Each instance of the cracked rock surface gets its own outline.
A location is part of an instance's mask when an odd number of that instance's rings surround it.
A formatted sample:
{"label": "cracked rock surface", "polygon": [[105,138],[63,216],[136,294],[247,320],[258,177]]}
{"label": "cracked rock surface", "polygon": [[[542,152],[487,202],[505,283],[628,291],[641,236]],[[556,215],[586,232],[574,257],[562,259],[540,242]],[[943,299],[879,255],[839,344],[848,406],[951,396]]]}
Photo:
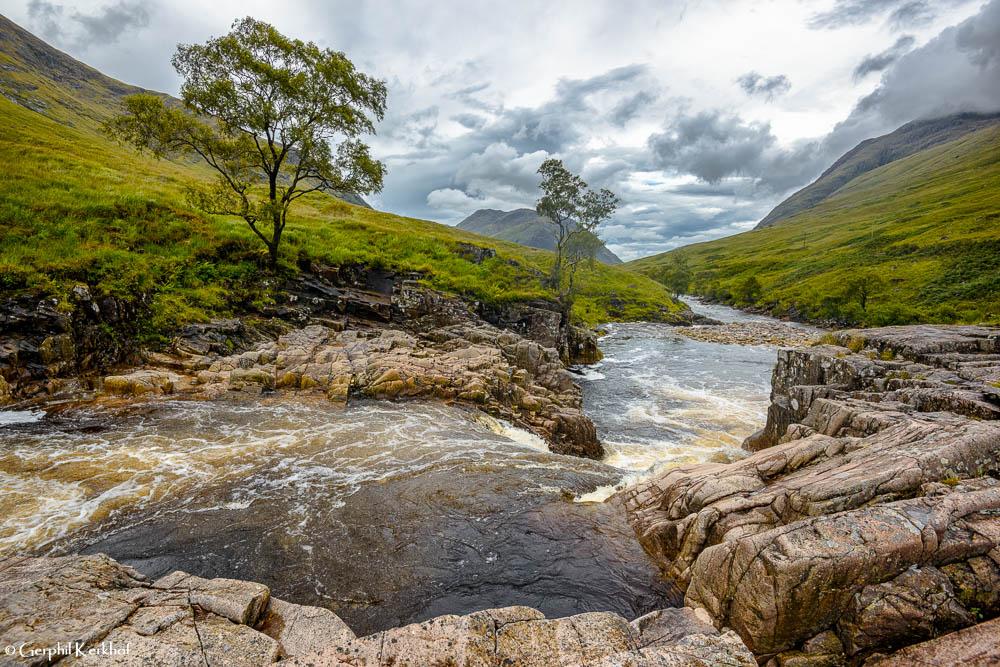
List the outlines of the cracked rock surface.
{"label": "cracked rock surface", "polygon": [[[232,336],[242,343],[234,350],[227,350],[226,335],[196,327],[175,341],[171,353],[150,355],[147,366],[102,378],[103,393],[121,396],[176,394],[216,399],[232,392],[253,394],[274,391],[305,391],[324,394],[332,401],[345,404],[352,396],[397,400],[417,398],[461,402],[510,421],[545,438],[553,452],[596,458],[604,455],[593,424],[582,411],[581,391],[566,369],[558,347],[563,346],[551,331],[559,332],[558,313],[548,329],[538,323],[522,332],[537,339],[522,336],[514,325],[504,330],[484,321],[463,302],[424,289],[411,288],[385,309],[397,308],[401,313],[390,321],[360,325],[343,331],[345,324],[311,317],[305,325],[272,337]],[[595,349],[586,354],[584,343],[574,342],[576,358],[593,359],[600,355]],[[237,321],[227,324],[236,331],[243,325]],[[583,340],[583,333],[576,332],[572,341]]]}
{"label": "cracked rock surface", "polygon": [[418,665],[509,666],[591,665],[605,667],[708,666],[751,667],[757,663],[734,631],[717,630],[703,611],[686,608],[657,611],[631,622],[614,613],[587,613],[560,619],[546,619],[539,611],[525,607],[490,609],[463,616],[445,616],[359,638],[330,610],[293,604],[270,597],[267,586],[231,579],[202,579],[179,571],[149,583],[138,572],[103,555],[50,558],[11,558],[0,562],[0,644],[22,647],[26,656],[0,656],[0,665],[48,665],[45,656],[31,656],[31,651],[68,643],[80,648],[59,660],[61,665],[250,666],[274,663],[303,666],[350,665],[357,667]]}
{"label": "cracked rock surface", "polygon": [[736,463],[691,465],[669,470],[618,495],[644,548],[668,575],[687,588],[686,604],[706,610],[718,624],[734,628],[761,661],[782,665],[851,664],[969,626],[1000,614],[997,589],[1000,573],[1000,329],[968,326],[919,326],[836,332],[815,347],[780,350],[772,384],[772,401],[765,428],[743,444],[753,454]]}

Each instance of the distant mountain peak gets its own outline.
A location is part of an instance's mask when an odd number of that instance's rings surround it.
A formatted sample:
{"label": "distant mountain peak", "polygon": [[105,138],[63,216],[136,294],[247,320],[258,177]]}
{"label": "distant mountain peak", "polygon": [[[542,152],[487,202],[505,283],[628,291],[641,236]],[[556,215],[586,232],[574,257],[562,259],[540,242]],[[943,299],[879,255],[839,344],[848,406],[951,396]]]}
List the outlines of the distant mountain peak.
{"label": "distant mountain peak", "polygon": [[[537,214],[535,210],[527,208],[521,208],[510,211],[505,211],[494,209],[480,209],[474,212],[457,225],[461,229],[487,236],[545,250],[554,250],[556,246],[556,237],[553,227]],[[606,264],[621,264],[622,260],[602,244],[595,258]]]}

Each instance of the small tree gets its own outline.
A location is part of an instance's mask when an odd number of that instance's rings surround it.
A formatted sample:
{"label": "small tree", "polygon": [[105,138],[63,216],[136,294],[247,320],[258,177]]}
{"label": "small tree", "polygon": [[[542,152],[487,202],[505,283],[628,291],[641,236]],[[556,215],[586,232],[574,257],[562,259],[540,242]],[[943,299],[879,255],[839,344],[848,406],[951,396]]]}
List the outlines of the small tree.
{"label": "small tree", "polygon": [[862,272],[849,280],[846,286],[846,296],[856,301],[863,312],[867,312],[867,307],[872,295],[882,287],[883,283],[882,279],[874,273],[868,272]]}
{"label": "small tree", "polygon": [[554,227],[556,238],[556,254],[548,280],[549,286],[557,292],[561,304],[566,312],[570,308],[575,287],[575,277],[578,266],[585,261],[592,261],[600,247],[600,241],[596,234],[597,227],[614,213],[620,202],[617,196],[607,189],[594,191],[578,176],[566,169],[559,159],[546,159],[537,171],[543,176],[540,188],[543,193],[536,206],[536,211],[543,220]]}
{"label": "small tree", "polygon": [[676,298],[688,292],[692,278],[692,274],[687,256],[683,253],[678,252],[671,255],[671,261],[662,271],[660,281],[669,288]]}
{"label": "small tree", "polygon": [[737,285],[735,297],[738,304],[745,305],[753,305],[759,300],[762,294],[762,286],[758,279],[754,276],[750,276]]}
{"label": "small tree", "polygon": [[278,250],[292,202],[310,192],[325,190],[366,194],[381,190],[385,167],[357,137],[374,132],[374,120],[385,116],[386,84],[357,71],[344,54],[286,37],[268,24],[248,17],[234,22],[230,33],[200,45],[179,45],[171,63],[184,80],[181,91],[184,109],[176,108],[154,94],[138,94],[124,98],[126,113],[109,120],[104,127],[113,137],[159,156],[194,154],[206,163],[218,174],[215,186],[189,188],[190,203],[207,213],[240,216],[267,247],[271,267],[277,266]]}

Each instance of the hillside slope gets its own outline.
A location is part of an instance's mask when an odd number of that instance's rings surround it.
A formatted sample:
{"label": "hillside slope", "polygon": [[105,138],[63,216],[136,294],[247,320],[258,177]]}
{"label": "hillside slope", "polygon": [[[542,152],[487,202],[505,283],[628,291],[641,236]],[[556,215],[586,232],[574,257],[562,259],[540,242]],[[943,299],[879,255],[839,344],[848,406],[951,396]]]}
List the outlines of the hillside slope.
{"label": "hillside slope", "polygon": [[[460,229],[540,249],[554,250],[556,246],[556,236],[552,225],[546,223],[534,210],[523,208],[507,212],[493,209],[483,209],[477,210],[457,225]],[[621,260],[602,243],[595,258],[606,264],[622,264]]]}
{"label": "hillside slope", "polygon": [[913,121],[886,135],[864,141],[840,158],[815,181],[792,195],[778,205],[757,224],[756,229],[769,227],[798,213],[819,204],[854,179],[872,170],[931,147],[952,141],[972,132],[1000,123],[1000,113],[989,114],[962,113],[934,119]]}
{"label": "hillside slope", "polygon": [[994,125],[887,164],[858,177],[818,205],[772,226],[642,259],[627,265],[648,275],[662,277],[679,256],[686,257],[693,275],[692,293],[743,306],[754,306],[780,314],[871,325],[919,322],[995,322],[1000,320],[1000,125]]}
{"label": "hillside slope", "polygon": [[[50,47],[3,18],[0,24],[0,109],[4,130],[0,135],[0,157],[6,166],[0,182],[0,290],[4,298],[28,295],[64,300],[75,284],[85,283],[96,293],[136,299],[149,311],[144,334],[158,339],[184,323],[247,312],[269,301],[273,282],[264,269],[263,247],[241,219],[204,215],[188,207],[183,193],[186,182],[209,177],[207,170],[186,161],[157,161],[107,140],[98,130],[100,120],[116,112],[120,96],[137,90],[107,77]],[[395,271],[419,272],[431,287],[487,303],[551,297],[539,281],[551,262],[551,253],[490,239],[450,227],[353,206],[328,195],[317,193],[304,197],[292,211],[281,251],[282,274],[292,275],[310,262],[333,266],[358,265]],[[587,323],[621,319],[676,319],[684,309],[658,283],[627,270],[600,265],[582,274],[582,292],[574,306],[574,316]],[[470,245],[488,249],[486,253],[470,252]]]}

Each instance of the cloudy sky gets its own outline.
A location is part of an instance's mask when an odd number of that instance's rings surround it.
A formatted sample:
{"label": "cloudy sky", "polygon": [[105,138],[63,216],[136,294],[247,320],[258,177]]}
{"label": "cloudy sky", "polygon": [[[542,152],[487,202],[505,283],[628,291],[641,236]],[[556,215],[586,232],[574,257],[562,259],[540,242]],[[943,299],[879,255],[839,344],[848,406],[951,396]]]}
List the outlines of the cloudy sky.
{"label": "cloudy sky", "polygon": [[346,52],[362,70],[388,80],[390,110],[371,144],[390,169],[383,193],[368,199],[379,209],[454,224],[478,208],[534,207],[538,164],[549,155],[561,158],[592,184],[613,189],[625,204],[601,232],[611,249],[626,260],[749,229],[788,193],[808,183],[859,140],[889,131],[910,120],[958,110],[1000,110],[1000,0],[663,0],[557,1],[305,0],[284,2],[177,0],[0,0],[1,12],[72,55],[125,82],[176,94],[180,82],[168,63],[177,42],[198,42],[225,32],[234,19],[248,14],[275,24],[282,32]]}

